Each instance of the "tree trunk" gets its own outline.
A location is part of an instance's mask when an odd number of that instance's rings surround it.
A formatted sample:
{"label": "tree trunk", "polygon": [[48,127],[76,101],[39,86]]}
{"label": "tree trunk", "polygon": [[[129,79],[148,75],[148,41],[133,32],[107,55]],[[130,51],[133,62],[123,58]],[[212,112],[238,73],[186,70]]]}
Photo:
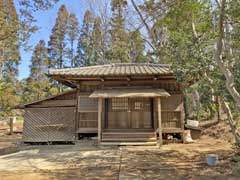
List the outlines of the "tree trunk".
{"label": "tree trunk", "polygon": [[196,112],[196,117],[198,121],[199,118],[200,104],[200,96],[198,91],[196,90],[195,90],[192,92],[192,96],[193,108]]}
{"label": "tree trunk", "polygon": [[220,97],[218,96],[216,96],[216,102],[215,100],[216,104],[217,109],[216,107],[217,111],[217,117],[218,123],[221,119],[221,114],[222,110],[221,112],[221,106]]}
{"label": "tree trunk", "polygon": [[183,100],[184,112],[185,116],[184,117],[185,125],[187,123],[188,115],[189,117],[188,108],[186,95],[184,92],[183,96]]}
{"label": "tree trunk", "polygon": [[228,104],[229,103],[226,103],[223,99],[223,103],[221,104],[223,104],[228,117],[228,121],[231,128],[233,134],[235,138],[236,144],[238,146],[240,146],[240,134],[238,133],[238,129],[234,120],[233,117],[231,110]]}
{"label": "tree trunk", "polygon": [[[217,0],[215,1],[218,3],[219,11],[219,28],[217,46],[216,48],[215,61],[219,67],[220,70],[226,79],[225,82],[227,89],[235,102],[237,108],[240,110],[240,95],[236,88],[235,82],[234,79],[234,75],[231,71],[231,67],[229,63],[230,62],[225,62],[223,59],[224,44],[225,26],[224,28],[225,22],[225,16],[226,0],[219,1]],[[229,124],[230,124],[232,131],[233,134],[235,138],[236,142],[237,145],[240,146],[240,136],[237,131],[237,128],[232,115],[231,110],[228,105],[228,104],[224,102],[225,109],[228,115]]]}
{"label": "tree trunk", "polygon": [[220,6],[219,5],[220,10],[219,25],[219,37],[218,39],[216,52],[215,56],[215,60],[220,69],[220,70],[223,74],[225,76],[226,82],[225,82],[227,89],[231,95],[235,102],[238,109],[240,110],[240,95],[236,88],[235,82],[234,79],[234,75],[231,71],[228,63],[224,62],[222,58],[223,54],[223,47],[224,35],[224,31],[225,27],[224,26],[225,10],[226,4],[226,0],[222,0]]}

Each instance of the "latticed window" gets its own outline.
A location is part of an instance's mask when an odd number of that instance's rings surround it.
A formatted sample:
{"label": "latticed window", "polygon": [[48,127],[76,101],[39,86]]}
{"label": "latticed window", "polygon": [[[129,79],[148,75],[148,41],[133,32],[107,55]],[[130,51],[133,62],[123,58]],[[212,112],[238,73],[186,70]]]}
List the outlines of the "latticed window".
{"label": "latticed window", "polygon": [[130,108],[134,111],[150,111],[151,104],[149,103],[152,101],[149,101],[149,98],[132,98],[131,100],[130,98],[130,103],[132,108]]}
{"label": "latticed window", "polygon": [[109,105],[110,109],[108,110],[113,111],[127,111],[129,109],[128,104],[128,98],[112,98],[111,100],[110,98],[110,103]]}

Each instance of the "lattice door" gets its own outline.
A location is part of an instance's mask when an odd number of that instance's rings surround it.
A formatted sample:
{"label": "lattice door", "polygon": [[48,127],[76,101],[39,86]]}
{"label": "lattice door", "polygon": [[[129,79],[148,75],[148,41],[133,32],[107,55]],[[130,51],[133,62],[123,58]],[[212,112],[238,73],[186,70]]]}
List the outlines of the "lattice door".
{"label": "lattice door", "polygon": [[107,128],[112,129],[126,129],[139,128],[143,129],[148,128],[152,128],[152,121],[151,110],[152,106],[150,98],[113,98],[108,100],[107,117]]}

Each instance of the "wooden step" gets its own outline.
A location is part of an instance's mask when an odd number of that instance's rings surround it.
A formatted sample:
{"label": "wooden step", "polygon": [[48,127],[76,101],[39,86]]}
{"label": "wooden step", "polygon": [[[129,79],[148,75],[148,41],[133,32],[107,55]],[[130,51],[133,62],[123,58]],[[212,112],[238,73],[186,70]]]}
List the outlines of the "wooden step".
{"label": "wooden step", "polygon": [[102,135],[102,137],[103,139],[108,138],[120,138],[124,139],[133,138],[137,138],[146,139],[155,138],[156,136],[155,135],[149,136],[126,136],[122,135],[114,136],[108,136]]}
{"label": "wooden step", "polygon": [[107,145],[116,146],[114,145],[119,146],[156,146],[157,144],[156,140],[155,142],[100,142],[100,145]]}
{"label": "wooden step", "polygon": [[155,133],[142,134],[138,133],[140,134],[133,134],[121,133],[115,134],[117,133],[112,134],[108,134],[102,133],[102,135],[107,136],[130,136],[128,137],[133,136],[145,136],[146,137],[151,136],[155,136]]}
{"label": "wooden step", "polygon": [[103,138],[102,141],[105,142],[152,142],[158,140],[155,138]]}
{"label": "wooden step", "polygon": [[149,142],[151,145],[155,145],[157,140],[156,133],[154,132],[102,132],[102,140],[101,144],[104,143],[106,143],[110,145],[148,145]]}
{"label": "wooden step", "polygon": [[151,134],[156,132],[103,132],[101,133],[108,134]]}

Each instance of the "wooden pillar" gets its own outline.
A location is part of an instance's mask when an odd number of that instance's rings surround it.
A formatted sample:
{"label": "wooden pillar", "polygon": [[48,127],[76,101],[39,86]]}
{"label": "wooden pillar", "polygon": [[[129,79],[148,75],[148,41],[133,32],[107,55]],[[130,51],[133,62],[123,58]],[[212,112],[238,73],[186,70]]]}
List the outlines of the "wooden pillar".
{"label": "wooden pillar", "polygon": [[10,129],[10,135],[14,134],[13,133],[13,117],[10,117],[10,123],[9,121]]}
{"label": "wooden pillar", "polygon": [[79,108],[80,101],[80,97],[79,99],[80,93],[80,88],[79,90],[80,87],[78,83],[76,93],[76,108],[75,112],[76,110],[75,117],[75,140],[78,140],[78,136],[79,122],[79,112],[80,108],[79,110],[80,106]]}
{"label": "wooden pillar", "polygon": [[104,99],[100,98],[98,100],[98,141],[100,144],[101,140],[101,125],[102,121],[101,123],[102,119],[102,104],[103,100]]}
{"label": "wooden pillar", "polygon": [[159,133],[158,131],[159,135],[159,146],[163,145],[162,144],[162,126],[161,111],[161,101],[160,97],[157,97],[157,107],[158,121],[158,127]]}

